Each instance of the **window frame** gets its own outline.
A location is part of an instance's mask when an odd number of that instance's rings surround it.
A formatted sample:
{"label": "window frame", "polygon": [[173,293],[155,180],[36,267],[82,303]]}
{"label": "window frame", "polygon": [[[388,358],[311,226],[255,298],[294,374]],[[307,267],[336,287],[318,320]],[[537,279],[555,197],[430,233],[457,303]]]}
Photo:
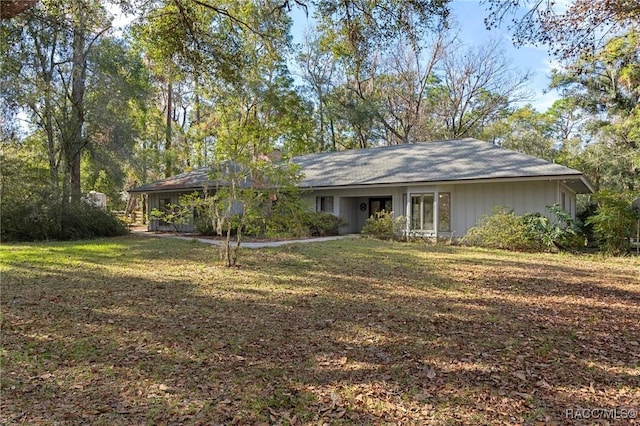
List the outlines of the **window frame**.
{"label": "window frame", "polygon": [[[450,191],[425,191],[405,193],[403,197],[405,215],[409,214],[409,219],[407,222],[407,231],[412,232],[431,233],[435,234],[446,233],[451,233],[452,226],[451,219],[451,206],[452,196]],[[420,199],[419,203],[415,203],[414,199]],[[416,218],[416,212],[419,212],[419,218]],[[425,217],[430,221],[426,223],[425,227]],[[414,208],[419,205],[418,209]]]}
{"label": "window frame", "polygon": [[[435,206],[436,192],[423,192],[419,193],[411,193],[411,206],[410,231],[418,231],[435,232]],[[431,228],[426,228],[425,225],[425,205],[431,205],[431,223],[430,221]],[[415,227],[416,219],[414,212],[414,199],[419,198],[419,227]],[[425,203],[425,197],[431,197],[431,203]]]}
{"label": "window frame", "polygon": [[[321,212],[334,214],[334,206],[335,200],[334,196],[317,196],[316,199],[316,212]],[[330,199],[330,210],[327,205],[327,203]]]}
{"label": "window frame", "polygon": [[[437,192],[438,200],[438,212],[437,219],[438,223],[437,226],[438,232],[451,232],[451,192]],[[447,217],[446,229],[443,228],[443,217]],[[442,201],[442,196],[446,196],[448,202],[444,203]],[[446,211],[442,209],[445,204],[447,206]]]}

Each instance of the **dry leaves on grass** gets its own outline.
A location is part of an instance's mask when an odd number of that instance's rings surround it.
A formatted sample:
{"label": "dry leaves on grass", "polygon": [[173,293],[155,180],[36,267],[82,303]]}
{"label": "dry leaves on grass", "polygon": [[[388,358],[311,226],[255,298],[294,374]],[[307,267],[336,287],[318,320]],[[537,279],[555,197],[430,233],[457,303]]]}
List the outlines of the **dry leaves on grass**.
{"label": "dry leaves on grass", "polygon": [[[610,259],[562,255],[541,255],[372,241],[343,241],[246,252],[242,268],[232,270],[216,266],[214,248],[187,242],[128,237],[104,241],[2,246],[2,379],[1,422],[9,424],[285,424],[571,424],[566,410],[577,408],[637,408],[640,400],[640,288],[638,259]],[[630,424],[635,420],[622,418],[618,424]]]}

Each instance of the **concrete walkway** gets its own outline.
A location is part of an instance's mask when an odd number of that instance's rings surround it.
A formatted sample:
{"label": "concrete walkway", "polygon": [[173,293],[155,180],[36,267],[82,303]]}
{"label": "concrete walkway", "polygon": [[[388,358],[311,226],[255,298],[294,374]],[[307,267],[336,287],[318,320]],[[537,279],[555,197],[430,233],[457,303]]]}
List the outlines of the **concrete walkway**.
{"label": "concrete walkway", "polygon": [[[357,238],[357,235],[352,234],[350,235],[346,235],[298,239],[259,242],[243,241],[241,243],[241,247],[254,249],[270,247],[277,247],[289,244],[302,243],[308,243],[328,241],[350,238]],[[195,235],[191,236],[187,235],[182,235],[170,233],[158,233],[151,231],[137,229],[133,229],[129,232],[134,235],[165,238],[170,238],[188,241],[195,241],[212,245],[221,246],[224,242],[223,240],[217,239],[199,237]],[[236,240],[231,240],[234,245]]]}

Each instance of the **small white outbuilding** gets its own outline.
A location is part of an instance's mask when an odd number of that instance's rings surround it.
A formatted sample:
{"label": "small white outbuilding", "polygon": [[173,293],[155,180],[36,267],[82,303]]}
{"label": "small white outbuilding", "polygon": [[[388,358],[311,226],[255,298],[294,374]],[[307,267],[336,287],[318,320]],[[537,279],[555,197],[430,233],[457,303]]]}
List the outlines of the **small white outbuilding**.
{"label": "small white outbuilding", "polygon": [[84,200],[87,204],[104,209],[106,209],[107,205],[107,198],[106,194],[92,190],[84,198]]}

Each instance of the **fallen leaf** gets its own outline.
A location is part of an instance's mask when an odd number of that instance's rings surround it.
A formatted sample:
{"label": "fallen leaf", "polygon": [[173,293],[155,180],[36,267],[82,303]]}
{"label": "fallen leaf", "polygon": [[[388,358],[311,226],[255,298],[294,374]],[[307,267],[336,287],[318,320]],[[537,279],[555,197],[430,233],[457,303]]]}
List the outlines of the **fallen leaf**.
{"label": "fallen leaf", "polygon": [[547,382],[543,379],[536,382],[536,385],[543,388],[548,390],[553,388],[552,387],[548,382]]}

